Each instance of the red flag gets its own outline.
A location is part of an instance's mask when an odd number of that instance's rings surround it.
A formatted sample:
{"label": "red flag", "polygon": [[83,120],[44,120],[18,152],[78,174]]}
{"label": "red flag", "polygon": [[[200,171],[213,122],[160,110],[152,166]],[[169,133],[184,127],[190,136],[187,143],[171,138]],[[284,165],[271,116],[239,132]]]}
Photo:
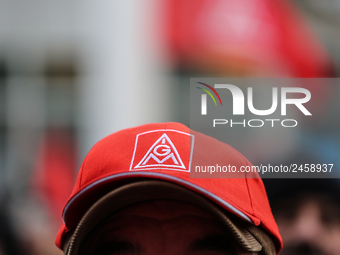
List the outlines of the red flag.
{"label": "red flag", "polygon": [[34,190],[42,200],[46,207],[53,217],[60,219],[60,214],[65,202],[71,193],[75,181],[77,152],[75,138],[73,132],[60,128],[50,128],[45,133],[42,138],[36,164],[35,170],[33,174],[33,186]]}
{"label": "red flag", "polygon": [[269,0],[168,0],[166,7],[168,16],[166,35],[172,55],[177,64],[184,68],[198,71],[225,75],[242,76],[256,75],[276,77],[327,77],[334,75],[332,65],[329,57],[297,10],[286,0],[273,1]]}

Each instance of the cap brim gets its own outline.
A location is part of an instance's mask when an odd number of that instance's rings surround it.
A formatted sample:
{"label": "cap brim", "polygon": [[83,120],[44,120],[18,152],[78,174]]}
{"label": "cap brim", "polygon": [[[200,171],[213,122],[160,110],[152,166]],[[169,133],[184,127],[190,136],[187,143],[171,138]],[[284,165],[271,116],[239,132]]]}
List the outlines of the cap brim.
{"label": "cap brim", "polygon": [[[100,199],[86,212],[73,232],[69,234],[67,240],[65,240],[63,249],[66,255],[76,255],[83,240],[96,225],[111,214],[127,206],[144,201],[157,200],[176,200],[192,204],[202,208],[212,213],[223,222],[235,238],[239,245],[248,251],[257,252],[263,250],[265,246],[268,246],[267,242],[271,243],[273,253],[266,252],[263,254],[275,254],[275,249],[269,237],[267,239],[264,233],[257,231],[259,228],[243,221],[197,193],[181,186],[170,182],[158,180],[145,180],[124,185],[108,193]],[[266,251],[269,247],[265,247]]]}

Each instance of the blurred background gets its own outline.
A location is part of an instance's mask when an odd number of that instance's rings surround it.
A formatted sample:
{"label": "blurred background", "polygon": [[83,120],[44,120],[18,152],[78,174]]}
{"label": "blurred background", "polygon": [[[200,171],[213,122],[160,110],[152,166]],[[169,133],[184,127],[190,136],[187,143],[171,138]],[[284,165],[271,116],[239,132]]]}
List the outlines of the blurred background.
{"label": "blurred background", "polygon": [[[53,243],[61,221],[61,210],[71,191],[81,161],[95,142],[103,137],[121,129],[151,122],[176,121],[189,125],[189,77],[285,77],[308,78],[336,78],[340,70],[340,0],[297,0],[291,2],[287,0],[172,0],[82,1],[50,0],[46,1],[0,0],[0,255],[19,254],[62,254]],[[310,86],[309,89],[317,98],[314,108],[322,117],[311,123],[303,123],[292,136],[278,136],[274,140],[245,133],[257,144],[264,143],[263,150],[253,150],[243,144],[232,144],[254,162],[287,162],[299,159],[316,162],[331,160],[339,162],[340,148],[340,86]],[[285,146],[286,155],[276,155],[272,153],[278,144]]]}

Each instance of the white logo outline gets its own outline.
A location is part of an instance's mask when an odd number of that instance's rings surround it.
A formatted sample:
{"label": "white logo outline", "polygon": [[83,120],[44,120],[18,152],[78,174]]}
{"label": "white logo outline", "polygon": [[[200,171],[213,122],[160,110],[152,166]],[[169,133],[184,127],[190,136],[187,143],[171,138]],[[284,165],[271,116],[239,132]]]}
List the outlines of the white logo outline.
{"label": "white logo outline", "polygon": [[[149,149],[142,159],[134,168],[156,167],[157,166],[173,167],[177,168],[186,169],[185,165],[184,165],[180,156],[176,148],[166,133],[164,133],[160,138],[156,140],[156,141]],[[166,145],[165,144],[165,140],[170,144],[172,151],[167,151],[170,152],[166,155],[166,157],[161,160],[160,160],[153,154],[157,154],[157,149],[161,140],[162,140],[162,144]],[[170,157],[173,161],[175,165],[163,164],[168,158],[169,159]],[[147,163],[151,158],[155,160],[158,164],[152,164],[146,165]],[[174,152],[177,157],[177,160],[174,154]]]}

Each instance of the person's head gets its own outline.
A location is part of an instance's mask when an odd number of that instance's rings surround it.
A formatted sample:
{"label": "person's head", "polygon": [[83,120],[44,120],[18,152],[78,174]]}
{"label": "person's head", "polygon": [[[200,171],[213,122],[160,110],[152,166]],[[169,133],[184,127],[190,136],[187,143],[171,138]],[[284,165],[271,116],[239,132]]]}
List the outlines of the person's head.
{"label": "person's head", "polygon": [[286,179],[284,180],[265,180],[265,182],[273,212],[275,218],[284,242],[284,248],[280,254],[285,255],[301,255],[305,254],[312,255],[331,255],[340,254],[340,203],[338,199],[340,194],[340,182],[336,179]]}
{"label": "person's head", "polygon": [[162,123],[145,125],[117,132],[99,141],[91,150],[85,159],[80,170],[74,190],[63,211],[64,223],[57,236],[56,245],[69,255],[76,255],[143,254],[147,255],[160,254],[175,254],[192,255],[209,254],[213,255],[232,254],[276,254],[282,247],[281,238],[271,212],[262,180],[257,176],[247,178],[246,173],[238,173],[226,178],[192,178],[191,173],[196,166],[234,166],[240,170],[240,166],[251,165],[241,154],[231,147],[212,138],[191,130],[179,123]]}
{"label": "person's head", "polygon": [[174,200],[156,200],[154,201],[142,202],[127,207],[113,214],[96,226],[86,238],[80,248],[80,254],[86,255],[99,254],[103,255],[116,254],[146,254],[150,255],[195,254],[209,254],[213,255],[240,254],[254,254],[247,251],[239,244],[228,230],[216,216],[209,212],[197,206],[187,203]]}

